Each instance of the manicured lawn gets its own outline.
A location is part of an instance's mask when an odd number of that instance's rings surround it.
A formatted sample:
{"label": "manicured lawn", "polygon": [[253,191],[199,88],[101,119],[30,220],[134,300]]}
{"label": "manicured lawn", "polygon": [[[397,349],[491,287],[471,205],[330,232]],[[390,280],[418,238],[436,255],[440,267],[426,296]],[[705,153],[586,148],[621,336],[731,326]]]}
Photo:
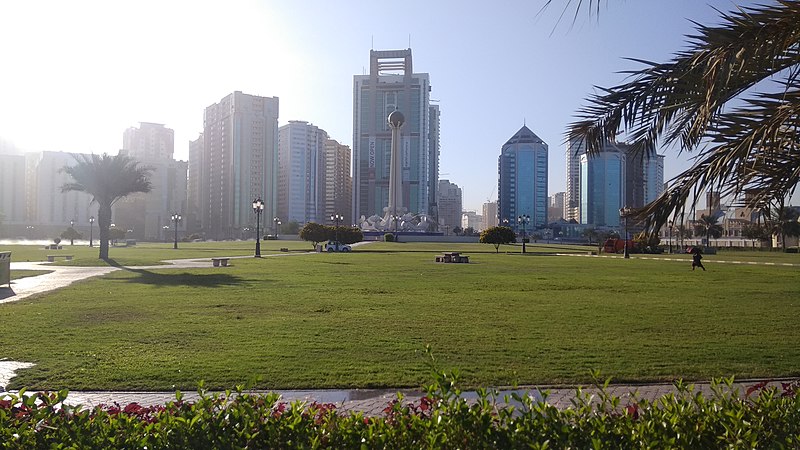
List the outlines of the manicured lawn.
{"label": "manicured lawn", "polygon": [[[127,266],[159,265],[162,260],[173,259],[202,258],[216,256],[235,256],[252,255],[254,251],[255,241],[225,241],[223,242],[205,242],[179,243],[179,249],[173,249],[173,243],[141,243],[131,247],[111,247],[109,253],[111,259],[117,264]],[[90,247],[83,245],[70,246],[62,244],[62,250],[46,250],[43,246],[35,245],[0,245],[0,251],[12,251],[12,262],[33,261],[47,261],[47,255],[74,255],[74,260],[67,262],[60,258],[55,264],[77,266],[102,266],[108,264],[98,258],[99,247]],[[262,242],[261,248],[262,254],[279,253],[281,248],[287,248],[291,251],[312,251],[311,243],[300,241],[277,241],[271,240]]]}
{"label": "manicured lawn", "polygon": [[[357,248],[352,254],[298,254],[232,261],[234,267],[211,269],[123,270],[34,299],[0,305],[0,348],[5,358],[38,363],[15,379],[11,387],[90,389],[194,389],[200,379],[211,389],[250,383],[263,388],[416,387],[429,379],[421,352],[427,343],[445,366],[459,368],[469,385],[553,384],[588,381],[590,368],[621,382],[723,377],[800,376],[800,335],[796,319],[800,313],[800,270],[796,267],[708,264],[709,272],[692,272],[687,262],[609,258],[572,257],[494,253],[492,245],[377,243]],[[443,251],[462,251],[471,256],[471,264],[435,264],[434,255]]]}

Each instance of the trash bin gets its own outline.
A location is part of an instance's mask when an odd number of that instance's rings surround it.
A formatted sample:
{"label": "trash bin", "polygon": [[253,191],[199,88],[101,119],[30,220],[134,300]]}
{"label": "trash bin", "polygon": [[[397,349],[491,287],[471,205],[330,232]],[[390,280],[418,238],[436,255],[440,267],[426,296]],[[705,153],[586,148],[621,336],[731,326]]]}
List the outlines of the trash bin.
{"label": "trash bin", "polygon": [[11,287],[10,272],[11,252],[0,252],[0,285],[7,284],[9,288]]}

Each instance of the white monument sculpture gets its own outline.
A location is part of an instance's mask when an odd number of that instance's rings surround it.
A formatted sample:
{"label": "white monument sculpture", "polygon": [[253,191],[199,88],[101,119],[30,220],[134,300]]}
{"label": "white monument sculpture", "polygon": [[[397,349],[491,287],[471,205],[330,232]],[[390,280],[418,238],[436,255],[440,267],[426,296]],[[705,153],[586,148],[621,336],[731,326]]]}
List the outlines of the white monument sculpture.
{"label": "white monument sculpture", "polygon": [[402,173],[402,155],[400,149],[400,130],[405,121],[404,115],[400,111],[394,110],[387,118],[392,134],[391,143],[389,189],[388,206],[383,209],[384,216],[373,215],[368,218],[361,216],[359,224],[362,230],[392,231],[416,231],[423,232],[428,230],[430,226],[427,216],[409,213],[407,209],[403,204]]}

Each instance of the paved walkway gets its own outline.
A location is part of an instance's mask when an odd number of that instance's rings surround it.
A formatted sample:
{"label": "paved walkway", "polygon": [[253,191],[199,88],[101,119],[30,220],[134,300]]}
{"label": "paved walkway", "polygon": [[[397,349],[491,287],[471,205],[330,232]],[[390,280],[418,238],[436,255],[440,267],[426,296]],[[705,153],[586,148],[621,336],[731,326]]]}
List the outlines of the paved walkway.
{"label": "paved walkway", "polygon": [[[418,403],[423,396],[423,392],[411,390],[310,390],[308,391],[273,391],[281,395],[280,401],[290,403],[295,401],[325,403],[333,403],[341,412],[360,412],[370,416],[380,416],[392,400],[396,400],[398,392],[403,394],[403,404]],[[89,407],[115,404],[126,405],[134,402],[144,406],[162,405],[175,400],[175,392],[72,391],[64,403]],[[674,394],[678,392],[674,385],[664,383],[641,385],[611,385],[605,390],[608,394],[621,399],[621,406],[635,403],[634,399],[655,401],[668,394]],[[576,397],[576,387],[540,388],[533,387],[514,391],[501,391],[497,399],[498,404],[505,404],[505,396],[514,392],[522,396],[528,395],[537,400],[542,399],[542,392],[547,393],[546,402],[560,409],[568,408],[574,406]],[[749,388],[763,382],[768,387],[773,387],[782,393],[784,384],[794,383],[795,387],[799,383],[800,379],[782,379],[780,380],[748,380],[734,383],[732,387],[742,398]],[[707,398],[713,397],[713,392],[709,383],[697,383],[692,385],[693,392],[700,392]],[[598,402],[598,389],[593,387],[583,388],[583,393],[591,395],[591,402]],[[184,392],[183,397],[184,401],[197,401],[199,396],[198,392]],[[462,396],[468,400],[476,398],[475,392],[467,392]],[[262,394],[269,391],[248,391],[257,394]],[[210,394],[224,394],[218,391]]]}

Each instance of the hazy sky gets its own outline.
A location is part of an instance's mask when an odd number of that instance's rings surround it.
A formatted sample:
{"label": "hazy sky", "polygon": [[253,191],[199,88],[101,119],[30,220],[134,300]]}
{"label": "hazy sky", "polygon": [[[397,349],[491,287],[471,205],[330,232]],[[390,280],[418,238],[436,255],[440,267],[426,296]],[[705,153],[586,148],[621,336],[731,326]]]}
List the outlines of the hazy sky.
{"label": "hazy sky", "polygon": [[[717,22],[714,7],[729,11],[734,5],[730,0],[603,0],[599,21],[582,14],[573,27],[571,16],[557,23],[566,0],[558,0],[540,15],[544,0],[458,1],[409,0],[398,2],[315,1],[150,1],[27,1],[0,1],[0,137],[11,141],[25,151],[118,152],[124,130],[141,122],[160,122],[175,130],[176,158],[187,159],[189,142],[202,130],[203,109],[233,91],[280,98],[280,126],[293,119],[310,121],[344,144],[352,144],[352,76],[368,70],[370,50],[412,48],[415,72],[429,72],[435,98],[442,109],[440,176],[462,186],[465,209],[478,209],[485,200],[496,198],[497,162],[500,146],[525,123],[550,146],[549,194],[565,190],[564,129],[595,85],[610,86],[624,80],[619,71],[639,67],[622,56],[662,61],[685,46],[684,35],[693,31],[689,19],[708,24]],[[687,158],[668,151],[666,178],[689,166]]]}

